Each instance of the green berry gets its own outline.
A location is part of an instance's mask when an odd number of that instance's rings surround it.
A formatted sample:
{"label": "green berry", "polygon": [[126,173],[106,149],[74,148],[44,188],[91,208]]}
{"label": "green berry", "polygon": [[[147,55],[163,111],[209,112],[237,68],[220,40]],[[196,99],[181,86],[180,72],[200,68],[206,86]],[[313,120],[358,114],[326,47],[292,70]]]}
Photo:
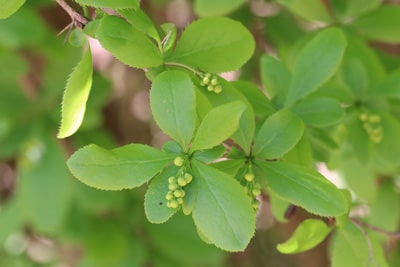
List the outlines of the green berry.
{"label": "green berry", "polygon": [[172,200],[174,197],[171,191],[169,191],[166,195],[166,197],[165,195],[166,200]]}
{"label": "green berry", "polygon": [[254,173],[250,173],[252,172],[245,174],[245,180],[249,182],[252,182],[253,181],[255,176],[254,177]]}
{"label": "green berry", "polygon": [[209,76],[208,78],[207,76],[203,78],[202,82],[206,85],[208,85],[210,82]]}
{"label": "green berry", "polygon": [[212,91],[214,91],[214,86],[210,85],[207,87],[207,90],[211,92]]}
{"label": "green berry", "polygon": [[176,199],[177,201],[180,205],[183,204],[183,198],[178,198]]}
{"label": "green berry", "polygon": [[360,114],[359,118],[360,120],[365,122],[366,121],[368,120],[368,115],[365,113],[361,113],[363,114]]}
{"label": "green berry", "polygon": [[259,196],[261,194],[261,190],[257,188],[253,188],[252,193],[254,196]]}
{"label": "green berry", "polygon": [[179,190],[175,190],[173,194],[174,194],[174,196],[178,198],[180,197],[184,197],[185,195],[185,191],[181,189],[177,189]]}
{"label": "green berry", "polygon": [[370,121],[368,122],[375,123],[379,123],[381,121],[381,117],[378,115],[372,115],[370,116],[369,116],[368,120]]}
{"label": "green berry", "polygon": [[222,87],[220,85],[216,85],[214,88],[214,92],[217,94],[221,93],[222,91]]}
{"label": "green berry", "polygon": [[189,184],[192,180],[193,178],[191,174],[187,173],[184,175],[185,180],[186,178],[186,183]]}
{"label": "green berry", "polygon": [[172,200],[168,203],[170,203],[170,207],[176,209],[174,208],[178,208],[179,204],[177,200]]}
{"label": "green berry", "polygon": [[260,206],[260,203],[257,201],[255,201],[252,205],[253,209],[258,210]]}
{"label": "green berry", "polygon": [[168,178],[169,185],[170,184],[176,183],[176,177],[172,176]]}
{"label": "green berry", "polygon": [[182,187],[188,184],[187,183],[187,182],[185,178],[183,177],[179,177],[177,181],[178,185]]}
{"label": "green berry", "polygon": [[179,167],[183,165],[184,161],[185,160],[181,157],[179,156],[175,158],[174,161],[174,165],[178,166]]}
{"label": "green berry", "polygon": [[214,77],[211,81],[211,85],[216,86],[218,84],[218,80],[215,78]]}
{"label": "green berry", "polygon": [[179,186],[175,183],[171,183],[173,184],[169,184],[168,189],[169,187],[169,190],[173,191],[177,189],[178,187]]}

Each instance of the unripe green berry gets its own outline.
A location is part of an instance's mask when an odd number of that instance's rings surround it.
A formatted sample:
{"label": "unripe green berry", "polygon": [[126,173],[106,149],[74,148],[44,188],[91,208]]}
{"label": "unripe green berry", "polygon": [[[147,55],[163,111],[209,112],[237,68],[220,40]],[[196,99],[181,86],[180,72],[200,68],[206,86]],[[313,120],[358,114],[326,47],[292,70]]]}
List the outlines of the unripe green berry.
{"label": "unripe green berry", "polygon": [[192,180],[193,178],[191,174],[187,173],[184,175],[184,177],[186,180],[187,184],[189,184]]}
{"label": "unripe green berry", "polygon": [[185,195],[185,191],[181,189],[177,189],[179,190],[175,190],[173,194],[174,194],[174,196],[178,198],[180,197],[184,197]]}
{"label": "unripe green berry", "polygon": [[169,184],[176,183],[176,177],[172,176],[168,178],[168,180]]}
{"label": "unripe green berry", "polygon": [[360,120],[365,122],[366,121],[368,120],[368,115],[365,113],[361,113],[363,114],[360,114],[359,118]]}
{"label": "unripe green berry", "polygon": [[174,165],[178,166],[179,167],[183,165],[184,161],[185,160],[181,157],[179,156],[175,158],[174,161]]}
{"label": "unripe green berry", "polygon": [[165,195],[166,200],[172,200],[174,197],[171,191],[169,191],[166,195],[166,197]]}
{"label": "unripe green berry", "polygon": [[202,81],[205,85],[207,85],[211,82],[210,81],[209,77],[204,77]]}
{"label": "unripe green berry", "polygon": [[220,85],[216,85],[214,88],[214,92],[217,94],[221,93],[222,91],[222,87]]}
{"label": "unripe green berry", "polygon": [[245,174],[245,180],[249,182],[252,182],[253,181],[255,176],[254,175],[254,174],[250,172],[250,173]]}
{"label": "unripe green berry", "polygon": [[176,200],[172,200],[168,203],[170,203],[170,207],[176,209],[174,208],[178,208],[179,204]]}
{"label": "unripe green berry", "polygon": [[257,201],[252,204],[253,209],[258,210],[260,205],[261,204]]}
{"label": "unripe green berry", "polygon": [[378,115],[370,115],[368,119],[370,121],[368,122],[375,123],[379,123],[381,121],[381,117]]}
{"label": "unripe green berry", "polygon": [[169,187],[169,190],[173,191],[177,189],[178,187],[179,186],[175,183],[171,183],[173,184],[169,184],[168,189]]}
{"label": "unripe green berry", "polygon": [[182,187],[186,185],[187,183],[186,179],[183,177],[179,177],[177,181],[178,185]]}
{"label": "unripe green berry", "polygon": [[252,193],[254,196],[259,196],[261,194],[261,190],[257,188],[253,188]]}
{"label": "unripe green berry", "polygon": [[208,87],[207,85],[207,90],[211,92],[212,91],[214,90],[214,86],[210,85]]}
{"label": "unripe green berry", "polygon": [[171,208],[171,204],[169,200],[166,205],[167,207]]}
{"label": "unripe green berry", "polygon": [[211,81],[211,85],[216,86],[218,84],[218,80],[215,78],[214,77]]}
{"label": "unripe green berry", "polygon": [[180,205],[183,204],[183,198],[178,198],[176,199],[177,201]]}

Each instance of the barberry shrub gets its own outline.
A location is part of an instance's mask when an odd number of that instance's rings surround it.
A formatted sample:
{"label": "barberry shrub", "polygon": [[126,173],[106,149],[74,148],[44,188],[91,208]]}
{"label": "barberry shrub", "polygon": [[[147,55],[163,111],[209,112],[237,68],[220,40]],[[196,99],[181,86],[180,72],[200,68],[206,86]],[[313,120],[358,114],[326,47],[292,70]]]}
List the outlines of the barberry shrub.
{"label": "barberry shrub", "polygon": [[[192,4],[197,18],[180,30],[172,22],[153,23],[152,13],[138,0],[76,0],[86,17],[75,11],[65,1],[57,1],[71,16],[73,29],[68,38],[74,48],[58,44],[59,55],[48,47],[43,50],[55,62],[68,56],[77,62],[67,81],[63,95],[58,139],[78,137],[87,115],[94,111],[99,116],[102,100],[108,95],[101,92],[104,81],[94,70],[90,39],[94,39],[120,62],[132,68],[142,69],[151,83],[149,99],[153,121],[169,139],[161,148],[135,143],[111,148],[92,143],[77,149],[63,165],[63,147],[46,134],[55,124],[43,123],[16,137],[12,131],[26,129],[10,104],[0,105],[0,144],[11,141],[25,143],[23,150],[8,146],[2,157],[9,158],[20,153],[18,167],[22,174],[20,189],[0,213],[0,241],[28,222],[40,233],[72,237],[86,244],[90,257],[85,266],[123,266],[132,259],[131,250],[151,250],[126,237],[127,230],[141,219],[131,217],[144,215],[153,225],[148,227],[150,234],[156,236],[160,229],[173,232],[176,236],[155,237],[156,246],[166,250],[192,226],[202,241],[225,251],[236,252],[245,250],[255,234],[257,217],[270,216],[280,223],[286,223],[294,206],[307,211],[310,217],[301,221],[289,239],[277,245],[277,250],[284,254],[300,253],[314,248],[326,239],[329,244],[330,265],[334,267],[388,266],[399,261],[392,240],[397,240],[400,209],[398,186],[400,142],[399,101],[400,92],[399,57],[388,54],[387,46],[400,42],[400,7],[377,0],[285,1],[225,1],[197,0]],[[78,209],[69,215],[77,217],[93,212],[90,202],[102,201],[98,192],[71,181],[68,173],[92,188],[110,191],[110,201],[103,204],[119,211],[118,224],[106,220],[97,225],[95,219],[84,221],[89,228],[79,236],[73,227],[82,222],[75,218],[62,219],[67,210]],[[2,0],[0,29],[12,26],[16,32],[23,15],[35,16],[23,2]],[[341,183],[323,176],[317,166],[325,166],[339,174]],[[6,91],[0,102],[15,98],[23,107],[29,104],[21,95]],[[3,37],[4,48],[0,56],[15,63],[24,61],[17,55],[7,55],[7,38]],[[1,79],[12,82],[25,68],[17,66]],[[43,44],[34,37],[15,39],[22,48],[26,41],[35,47]],[[32,179],[49,168],[60,174],[48,179]],[[255,6],[276,12],[270,16],[247,12]],[[72,201],[72,195],[80,190],[90,190],[83,200]],[[128,198],[131,190],[145,190],[144,198]],[[116,238],[115,245],[108,257],[101,254],[110,247],[107,242]],[[48,184],[54,185],[43,201],[40,186],[47,188]],[[174,217],[179,227],[156,225],[165,223]],[[41,215],[36,212],[45,209],[59,210],[54,213]],[[179,252],[180,264],[193,264]],[[237,75],[235,81],[225,79],[227,71]],[[91,104],[91,97],[101,94],[99,104]],[[207,251],[211,248],[195,240],[195,245]],[[48,89],[42,104],[54,97]],[[105,239],[96,240],[95,231],[104,233]],[[183,240],[179,248],[191,245],[191,240]],[[271,207],[270,215],[262,211],[265,206]],[[81,51],[81,59],[75,60],[76,52]],[[167,266],[154,260],[154,266]],[[143,264],[139,257],[134,264]]]}

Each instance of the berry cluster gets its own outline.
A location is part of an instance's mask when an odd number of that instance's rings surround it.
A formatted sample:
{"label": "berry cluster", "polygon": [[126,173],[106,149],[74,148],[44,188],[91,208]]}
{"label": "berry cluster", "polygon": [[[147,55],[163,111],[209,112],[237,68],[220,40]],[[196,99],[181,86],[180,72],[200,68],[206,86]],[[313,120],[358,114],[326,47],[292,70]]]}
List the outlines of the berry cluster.
{"label": "berry cluster", "polygon": [[179,207],[183,204],[183,200],[186,194],[184,188],[189,184],[190,184],[193,178],[191,174],[187,173],[185,170],[185,166],[183,166],[185,161],[182,157],[176,157],[174,160],[174,165],[181,167],[177,174],[168,178],[168,187],[169,191],[167,193],[165,197],[167,201],[167,207],[175,209]]}
{"label": "berry cluster", "polygon": [[252,200],[252,205],[254,209],[254,210],[258,210],[260,203],[257,199],[257,198],[261,193],[261,189],[260,184],[255,181],[255,176],[253,172],[250,171],[244,175],[244,182],[242,178],[242,183],[244,187],[244,191]]}
{"label": "berry cluster", "polygon": [[379,115],[373,114],[361,113],[359,117],[360,120],[363,124],[363,126],[369,137],[372,142],[377,144],[381,142],[383,138],[383,128],[381,125],[381,118]]}
{"label": "berry cluster", "polygon": [[172,176],[168,178],[168,182],[169,184],[168,186],[169,190],[165,197],[168,202],[166,203],[167,207],[172,208],[178,208],[183,202],[183,198],[185,197],[186,193],[184,189],[185,186],[189,184],[192,180],[192,175],[188,173],[186,173],[183,175],[178,177]]}
{"label": "berry cluster", "polygon": [[204,73],[206,74],[201,74],[200,77],[202,79],[200,83],[201,86],[206,87],[208,91],[218,94],[222,92],[222,88],[218,81],[217,76],[213,75],[210,73]]}

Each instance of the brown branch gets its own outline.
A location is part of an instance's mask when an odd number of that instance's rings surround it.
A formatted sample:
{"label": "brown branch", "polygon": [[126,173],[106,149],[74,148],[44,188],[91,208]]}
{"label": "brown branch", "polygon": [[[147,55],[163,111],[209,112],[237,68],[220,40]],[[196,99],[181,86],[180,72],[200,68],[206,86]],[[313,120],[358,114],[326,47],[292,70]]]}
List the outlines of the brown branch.
{"label": "brown branch", "polygon": [[387,231],[383,229],[369,224],[355,218],[350,218],[350,219],[355,225],[367,228],[376,232],[387,236],[395,240],[396,240],[400,239],[400,232],[395,232]]}
{"label": "brown branch", "polygon": [[67,12],[70,17],[72,21],[72,24],[68,25],[67,28],[72,26],[72,25],[82,29],[88,22],[88,20],[83,16],[76,11],[69,5],[64,1],[66,0],[56,0],[57,3]]}

